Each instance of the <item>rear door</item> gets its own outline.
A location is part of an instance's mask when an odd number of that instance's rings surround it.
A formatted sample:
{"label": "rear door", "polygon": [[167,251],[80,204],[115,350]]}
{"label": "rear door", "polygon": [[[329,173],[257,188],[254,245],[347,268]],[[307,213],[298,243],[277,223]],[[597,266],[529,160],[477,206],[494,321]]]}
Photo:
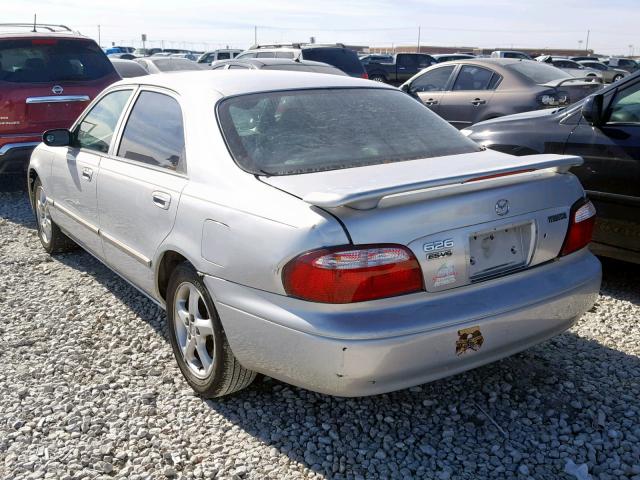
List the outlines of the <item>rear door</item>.
{"label": "rear door", "polygon": [[585,164],[572,170],[579,178],[588,194],[596,206],[598,214],[597,225],[594,240],[603,243],[640,252],[640,82],[636,82],[617,92],[611,102],[608,120],[602,127],[594,127],[582,120],[569,137],[564,152],[584,157]]}
{"label": "rear door", "polygon": [[133,92],[133,88],[124,88],[110,92],[103,96],[79,122],[73,131],[74,139],[71,147],[59,147],[53,161],[50,179],[48,183],[49,193],[54,202],[55,221],[87,249],[100,258],[103,257],[102,246],[98,234],[98,219],[96,190],[102,156],[109,151],[117,124]]}
{"label": "rear door", "polygon": [[488,109],[496,87],[501,77],[489,69],[473,65],[462,65],[459,70],[450,90],[445,93],[440,102],[439,114],[457,128],[462,129],[483,119]]}
{"label": "rear door", "polygon": [[102,160],[100,175],[97,192],[100,230],[106,262],[115,270],[144,291],[153,294],[154,289],[152,260],[159,246],[172,229],[181,193],[186,183],[185,135],[182,112],[177,96],[170,92],[158,89],[143,88],[139,92],[119,134],[120,138],[107,157]]}
{"label": "rear door", "polygon": [[2,101],[2,110],[0,114],[0,136],[9,134],[38,135],[49,128],[69,128],[78,116],[101,90],[119,78],[111,63],[97,45],[90,39],[71,39],[38,37],[26,39],[9,39],[0,41],[0,89]]}
{"label": "rear door", "polygon": [[456,67],[455,65],[448,65],[429,70],[413,80],[409,86],[409,93],[417,98],[426,106],[435,112],[439,113],[441,99],[450,82],[450,79]]}

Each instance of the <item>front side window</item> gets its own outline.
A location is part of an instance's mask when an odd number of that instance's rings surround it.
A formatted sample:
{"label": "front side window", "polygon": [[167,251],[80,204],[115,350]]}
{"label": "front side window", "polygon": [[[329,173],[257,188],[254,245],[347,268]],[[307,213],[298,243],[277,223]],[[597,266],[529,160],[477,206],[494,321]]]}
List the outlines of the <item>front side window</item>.
{"label": "front side window", "polygon": [[448,67],[443,67],[432,70],[423,74],[414,80],[411,84],[411,92],[416,93],[434,91],[443,91],[445,90],[450,77],[454,70],[455,66],[446,66]]}
{"label": "front side window", "polygon": [[154,166],[166,168],[175,171],[184,171],[185,146],[182,113],[178,102],[170,96],[155,92],[142,91],[136,101],[127,121],[117,154],[118,156]]}
{"label": "front side window", "polygon": [[618,93],[611,104],[609,123],[627,123],[640,124],[640,84],[637,84],[632,87],[626,89]]}
{"label": "front side window", "polygon": [[131,94],[131,90],[120,90],[108,94],[99,101],[81,121],[75,130],[75,139],[73,146],[77,148],[84,148],[102,153],[107,153],[118,121]]}
{"label": "front side window", "polygon": [[237,164],[246,171],[256,174],[283,175],[299,174],[466,153],[479,151],[480,147],[421,104],[402,92],[390,89],[366,88],[298,90],[250,94],[225,99],[218,104],[219,122],[230,151]]}
{"label": "front side window", "polygon": [[468,65],[464,65],[461,69],[457,77],[453,86],[453,91],[484,90],[490,89],[489,88],[493,74],[493,71],[480,67]]}
{"label": "front side window", "polygon": [[230,59],[231,57],[230,53],[228,52],[218,52],[218,56],[217,59],[219,60],[223,60]]}

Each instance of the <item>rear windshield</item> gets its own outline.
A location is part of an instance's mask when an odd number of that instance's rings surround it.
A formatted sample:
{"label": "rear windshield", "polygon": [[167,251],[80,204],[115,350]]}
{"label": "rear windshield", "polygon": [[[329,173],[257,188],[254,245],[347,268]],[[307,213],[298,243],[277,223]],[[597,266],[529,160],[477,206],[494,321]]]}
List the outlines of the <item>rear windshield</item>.
{"label": "rear windshield", "polygon": [[364,68],[357,55],[354,51],[343,48],[337,48],[326,47],[322,48],[306,48],[302,50],[302,55],[305,60],[317,61],[332,65],[347,73],[355,75],[359,75],[364,72]]}
{"label": "rear windshield", "polygon": [[67,81],[85,81],[96,80],[113,73],[114,69],[107,57],[97,45],[91,41],[45,38],[31,39],[7,40],[0,42],[0,80],[11,82],[22,82],[37,83]]}
{"label": "rear windshield", "polygon": [[570,78],[570,75],[563,71],[551,65],[536,61],[524,61],[505,65],[505,68],[515,71],[537,84],[544,84],[559,79]]}
{"label": "rear windshield", "polygon": [[159,58],[152,61],[159,70],[163,72],[175,71],[194,70],[202,70],[202,66],[192,61],[187,59],[179,58],[173,57],[175,58]]}
{"label": "rear windshield", "polygon": [[480,150],[479,146],[467,138],[419,102],[402,92],[388,89],[366,88],[301,90],[252,94],[229,98],[218,105],[219,122],[232,155],[241,168],[254,174],[281,175],[299,174],[473,152]]}

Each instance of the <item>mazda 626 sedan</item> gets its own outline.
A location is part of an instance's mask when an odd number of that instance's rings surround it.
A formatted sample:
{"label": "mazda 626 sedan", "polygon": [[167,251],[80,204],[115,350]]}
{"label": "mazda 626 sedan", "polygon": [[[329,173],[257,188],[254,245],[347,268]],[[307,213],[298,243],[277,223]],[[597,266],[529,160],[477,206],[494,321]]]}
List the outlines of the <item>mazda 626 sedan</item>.
{"label": "mazda 626 sedan", "polygon": [[141,76],[113,84],[94,100],[69,130],[46,131],[29,164],[29,184],[41,243],[50,254],[80,245],[167,310],[169,338],[181,371],[195,391],[206,397],[223,396],[250,385],[257,372],[315,391],[344,396],[370,395],[404,388],[460,372],[521,351],[567,329],[595,302],[601,280],[600,262],[587,250],[596,214],[578,181],[568,170],[582,161],[579,157],[548,155],[516,157],[479,147],[418,102],[393,87],[360,79],[313,73],[228,70]]}

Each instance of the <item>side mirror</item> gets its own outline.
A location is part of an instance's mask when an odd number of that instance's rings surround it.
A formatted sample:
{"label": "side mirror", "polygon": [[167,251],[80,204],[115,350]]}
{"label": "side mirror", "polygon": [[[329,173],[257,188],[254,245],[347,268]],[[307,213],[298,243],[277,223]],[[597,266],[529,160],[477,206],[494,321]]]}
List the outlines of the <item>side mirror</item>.
{"label": "side mirror", "polygon": [[71,144],[72,136],[71,132],[66,129],[52,129],[44,132],[43,137],[43,143],[48,146],[68,146]]}
{"label": "side mirror", "polygon": [[408,93],[410,93],[410,84],[408,83],[404,83],[406,84],[402,84],[400,88],[403,92]]}
{"label": "side mirror", "polygon": [[594,126],[600,126],[604,122],[603,115],[603,96],[600,94],[596,94],[588,97],[582,107],[581,112],[585,120]]}

